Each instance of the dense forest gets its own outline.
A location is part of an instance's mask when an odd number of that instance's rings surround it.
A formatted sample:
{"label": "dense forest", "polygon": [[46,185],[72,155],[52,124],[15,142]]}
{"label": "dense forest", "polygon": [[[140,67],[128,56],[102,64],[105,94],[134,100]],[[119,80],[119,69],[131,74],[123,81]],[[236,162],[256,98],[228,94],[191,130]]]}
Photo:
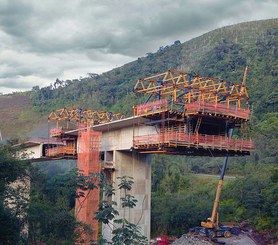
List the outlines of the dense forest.
{"label": "dense forest", "polygon": [[[250,98],[249,102],[252,108],[252,119],[250,125],[251,136],[255,140],[256,150],[250,157],[230,158],[228,165],[228,174],[236,177],[225,182],[220,208],[221,220],[226,221],[248,222],[254,229],[266,234],[266,240],[270,241],[278,237],[278,97],[278,83],[277,79],[278,67],[278,19],[273,19],[239,24],[215,30],[184,43],[177,41],[173,44],[165,47],[160,47],[156,53],[149,53],[145,56],[123,66],[102,74],[88,73],[88,77],[64,81],[58,78],[50,86],[42,88],[35,87],[30,91],[19,95],[29,97],[33,106],[28,113],[37,120],[38,116],[45,116],[52,110],[64,107],[80,107],[121,112],[131,116],[133,104],[137,103],[139,99],[133,93],[133,87],[137,79],[162,72],[172,68],[188,72],[194,72],[200,75],[216,77],[235,82],[241,82],[245,66],[248,65],[247,87],[249,92]],[[178,236],[188,231],[190,227],[197,225],[210,215],[218,180],[194,174],[219,174],[221,167],[222,159],[216,158],[153,156],[152,165],[152,231],[153,235],[161,233]],[[54,176],[44,170],[41,177],[35,181],[32,190],[30,209],[31,213],[30,218],[30,236],[41,241],[45,241],[50,238],[54,240],[60,235],[55,233],[54,229],[55,225],[43,224],[41,216],[49,217],[51,224],[55,224],[63,219],[68,219],[69,231],[74,225],[74,220],[71,219],[73,206],[70,171],[64,171]],[[64,245],[73,239],[64,229]],[[62,217],[52,216],[58,211]]]}

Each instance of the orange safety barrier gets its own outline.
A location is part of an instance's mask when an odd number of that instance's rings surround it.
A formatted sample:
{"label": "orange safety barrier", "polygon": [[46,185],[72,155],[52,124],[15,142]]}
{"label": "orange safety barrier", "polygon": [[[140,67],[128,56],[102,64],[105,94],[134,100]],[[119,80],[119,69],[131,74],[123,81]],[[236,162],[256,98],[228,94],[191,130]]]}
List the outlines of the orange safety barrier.
{"label": "orange safety barrier", "polygon": [[57,157],[61,155],[76,155],[76,148],[73,146],[57,146],[55,147],[46,149],[46,156],[51,157]]}
{"label": "orange safety barrier", "polygon": [[183,145],[195,147],[221,149],[243,151],[250,151],[254,150],[254,142],[251,140],[242,139],[242,138],[237,139],[233,139],[228,137],[222,136],[208,135],[190,134],[179,132],[167,132],[165,133],[155,134],[151,135],[137,136],[134,137],[134,147],[142,149],[143,147],[150,148],[147,146],[163,144],[169,144],[179,146],[183,146]]}
{"label": "orange safety barrier", "polygon": [[166,110],[167,110],[168,104],[167,100],[163,99],[164,100],[158,100],[153,102],[149,102],[145,104],[134,106],[134,114],[135,116],[151,114],[160,112]]}
{"label": "orange safety barrier", "polygon": [[186,104],[185,106],[186,110],[186,114],[205,113],[219,114],[229,116],[241,118],[245,119],[249,119],[250,113],[250,109],[244,108],[238,108],[237,106],[226,104],[207,102],[196,101],[196,102]]}
{"label": "orange safety barrier", "polygon": [[62,127],[57,127],[59,128],[54,128],[50,129],[50,136],[53,137],[60,135],[61,135],[62,131]]}

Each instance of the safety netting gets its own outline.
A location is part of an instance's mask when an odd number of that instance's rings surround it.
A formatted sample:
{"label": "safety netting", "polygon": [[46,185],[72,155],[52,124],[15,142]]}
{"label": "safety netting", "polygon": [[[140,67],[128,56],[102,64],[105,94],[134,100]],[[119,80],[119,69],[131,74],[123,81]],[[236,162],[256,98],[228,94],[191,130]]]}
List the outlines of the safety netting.
{"label": "safety netting", "polygon": [[[77,146],[78,159],[77,166],[80,174],[87,177],[88,181],[97,185],[99,180],[99,175],[101,170],[100,159],[99,160],[100,150],[101,132],[95,132],[92,128],[81,125],[79,127],[79,132]],[[100,198],[100,192],[99,188],[90,189],[86,190],[78,189],[76,193],[84,193],[76,199],[75,211],[75,215],[77,220],[86,224],[90,227],[88,231],[84,230],[81,234],[81,240],[85,241],[84,245],[85,244],[91,244],[90,241],[96,241],[98,233],[98,222],[94,218],[95,212],[98,210]],[[77,240],[75,244],[79,244]]]}

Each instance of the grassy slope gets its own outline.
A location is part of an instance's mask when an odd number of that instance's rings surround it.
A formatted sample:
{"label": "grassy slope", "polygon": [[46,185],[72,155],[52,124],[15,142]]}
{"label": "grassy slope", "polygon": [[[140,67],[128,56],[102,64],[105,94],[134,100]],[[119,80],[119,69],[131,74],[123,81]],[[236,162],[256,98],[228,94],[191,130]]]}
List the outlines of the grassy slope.
{"label": "grassy slope", "polygon": [[29,132],[34,129],[34,121],[38,121],[38,115],[33,110],[32,103],[29,97],[22,95],[11,95],[7,96],[0,96],[0,127],[1,132],[4,139],[19,137],[22,137]]}

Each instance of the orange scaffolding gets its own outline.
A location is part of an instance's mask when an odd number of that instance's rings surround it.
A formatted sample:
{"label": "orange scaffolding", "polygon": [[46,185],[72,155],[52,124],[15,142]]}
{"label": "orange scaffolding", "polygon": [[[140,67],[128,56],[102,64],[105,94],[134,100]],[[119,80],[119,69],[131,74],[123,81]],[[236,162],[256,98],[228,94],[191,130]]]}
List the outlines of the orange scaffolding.
{"label": "orange scaffolding", "polygon": [[183,147],[190,148],[204,149],[223,150],[233,152],[249,152],[254,150],[254,144],[252,140],[242,139],[244,138],[233,139],[226,136],[212,135],[190,134],[179,132],[170,131],[162,133],[146,135],[142,136],[135,136],[133,142],[135,150],[136,149],[142,150],[159,149],[163,147],[166,148],[185,148]]}
{"label": "orange scaffolding", "polygon": [[61,145],[55,146],[56,147],[46,149],[46,156],[49,157],[60,157],[69,155],[70,156],[76,156],[76,147],[73,141],[72,144],[68,144],[64,146],[59,146]]}
{"label": "orange scaffolding", "polygon": [[153,102],[150,102],[145,104],[139,105],[133,107],[134,115],[135,116],[143,116],[155,113],[159,113],[165,111],[167,111],[168,107],[168,103],[167,100],[163,99],[162,100],[158,100]]}
{"label": "orange scaffolding", "polygon": [[[184,109],[184,116],[195,115],[199,114],[219,116],[223,116],[236,118],[245,120],[245,121],[249,120],[250,114],[250,108],[240,108],[237,106],[229,104],[198,101],[196,101],[191,103],[185,104]],[[146,116],[159,113],[164,112],[171,110],[166,99],[162,99],[144,104],[133,106],[134,116]]]}
{"label": "orange scaffolding", "polygon": [[[141,150],[142,153],[169,153],[193,155],[209,155],[216,154],[225,156],[227,151],[231,155],[248,155],[254,148],[253,141],[244,139],[228,139],[227,134],[228,130],[232,128],[237,128],[241,131],[241,126],[250,120],[250,109],[247,108],[249,96],[246,88],[247,68],[244,73],[243,81],[240,83],[229,82],[218,78],[207,77],[175,70],[172,70],[145,78],[139,79],[134,86],[134,93],[147,95],[145,104],[133,106],[134,116],[140,116],[148,119],[147,125],[155,125],[160,129],[158,134],[139,136],[134,136],[134,148]],[[155,102],[151,100],[158,98]]]}
{"label": "orange scaffolding", "polygon": [[197,102],[190,103],[185,105],[185,115],[205,114],[214,115],[221,115],[225,116],[230,117],[240,118],[245,120],[249,120],[250,113],[250,109],[246,108],[240,108],[234,105],[216,103],[200,101],[195,101]]}
{"label": "orange scaffolding", "polygon": [[[82,171],[83,176],[90,176],[90,173],[95,173],[100,174],[101,168],[99,156],[100,148],[101,132],[96,132],[89,127],[84,130],[84,126],[80,126],[78,138],[78,159],[77,168]],[[91,244],[92,241],[97,241],[98,231],[98,221],[94,219],[95,213],[98,209],[100,197],[100,192],[99,188],[91,190],[83,191],[85,195],[76,199],[75,212],[75,216],[77,220],[86,224],[89,226],[90,230],[83,230],[81,234],[81,238],[74,244]],[[83,190],[77,190],[78,192]]]}

